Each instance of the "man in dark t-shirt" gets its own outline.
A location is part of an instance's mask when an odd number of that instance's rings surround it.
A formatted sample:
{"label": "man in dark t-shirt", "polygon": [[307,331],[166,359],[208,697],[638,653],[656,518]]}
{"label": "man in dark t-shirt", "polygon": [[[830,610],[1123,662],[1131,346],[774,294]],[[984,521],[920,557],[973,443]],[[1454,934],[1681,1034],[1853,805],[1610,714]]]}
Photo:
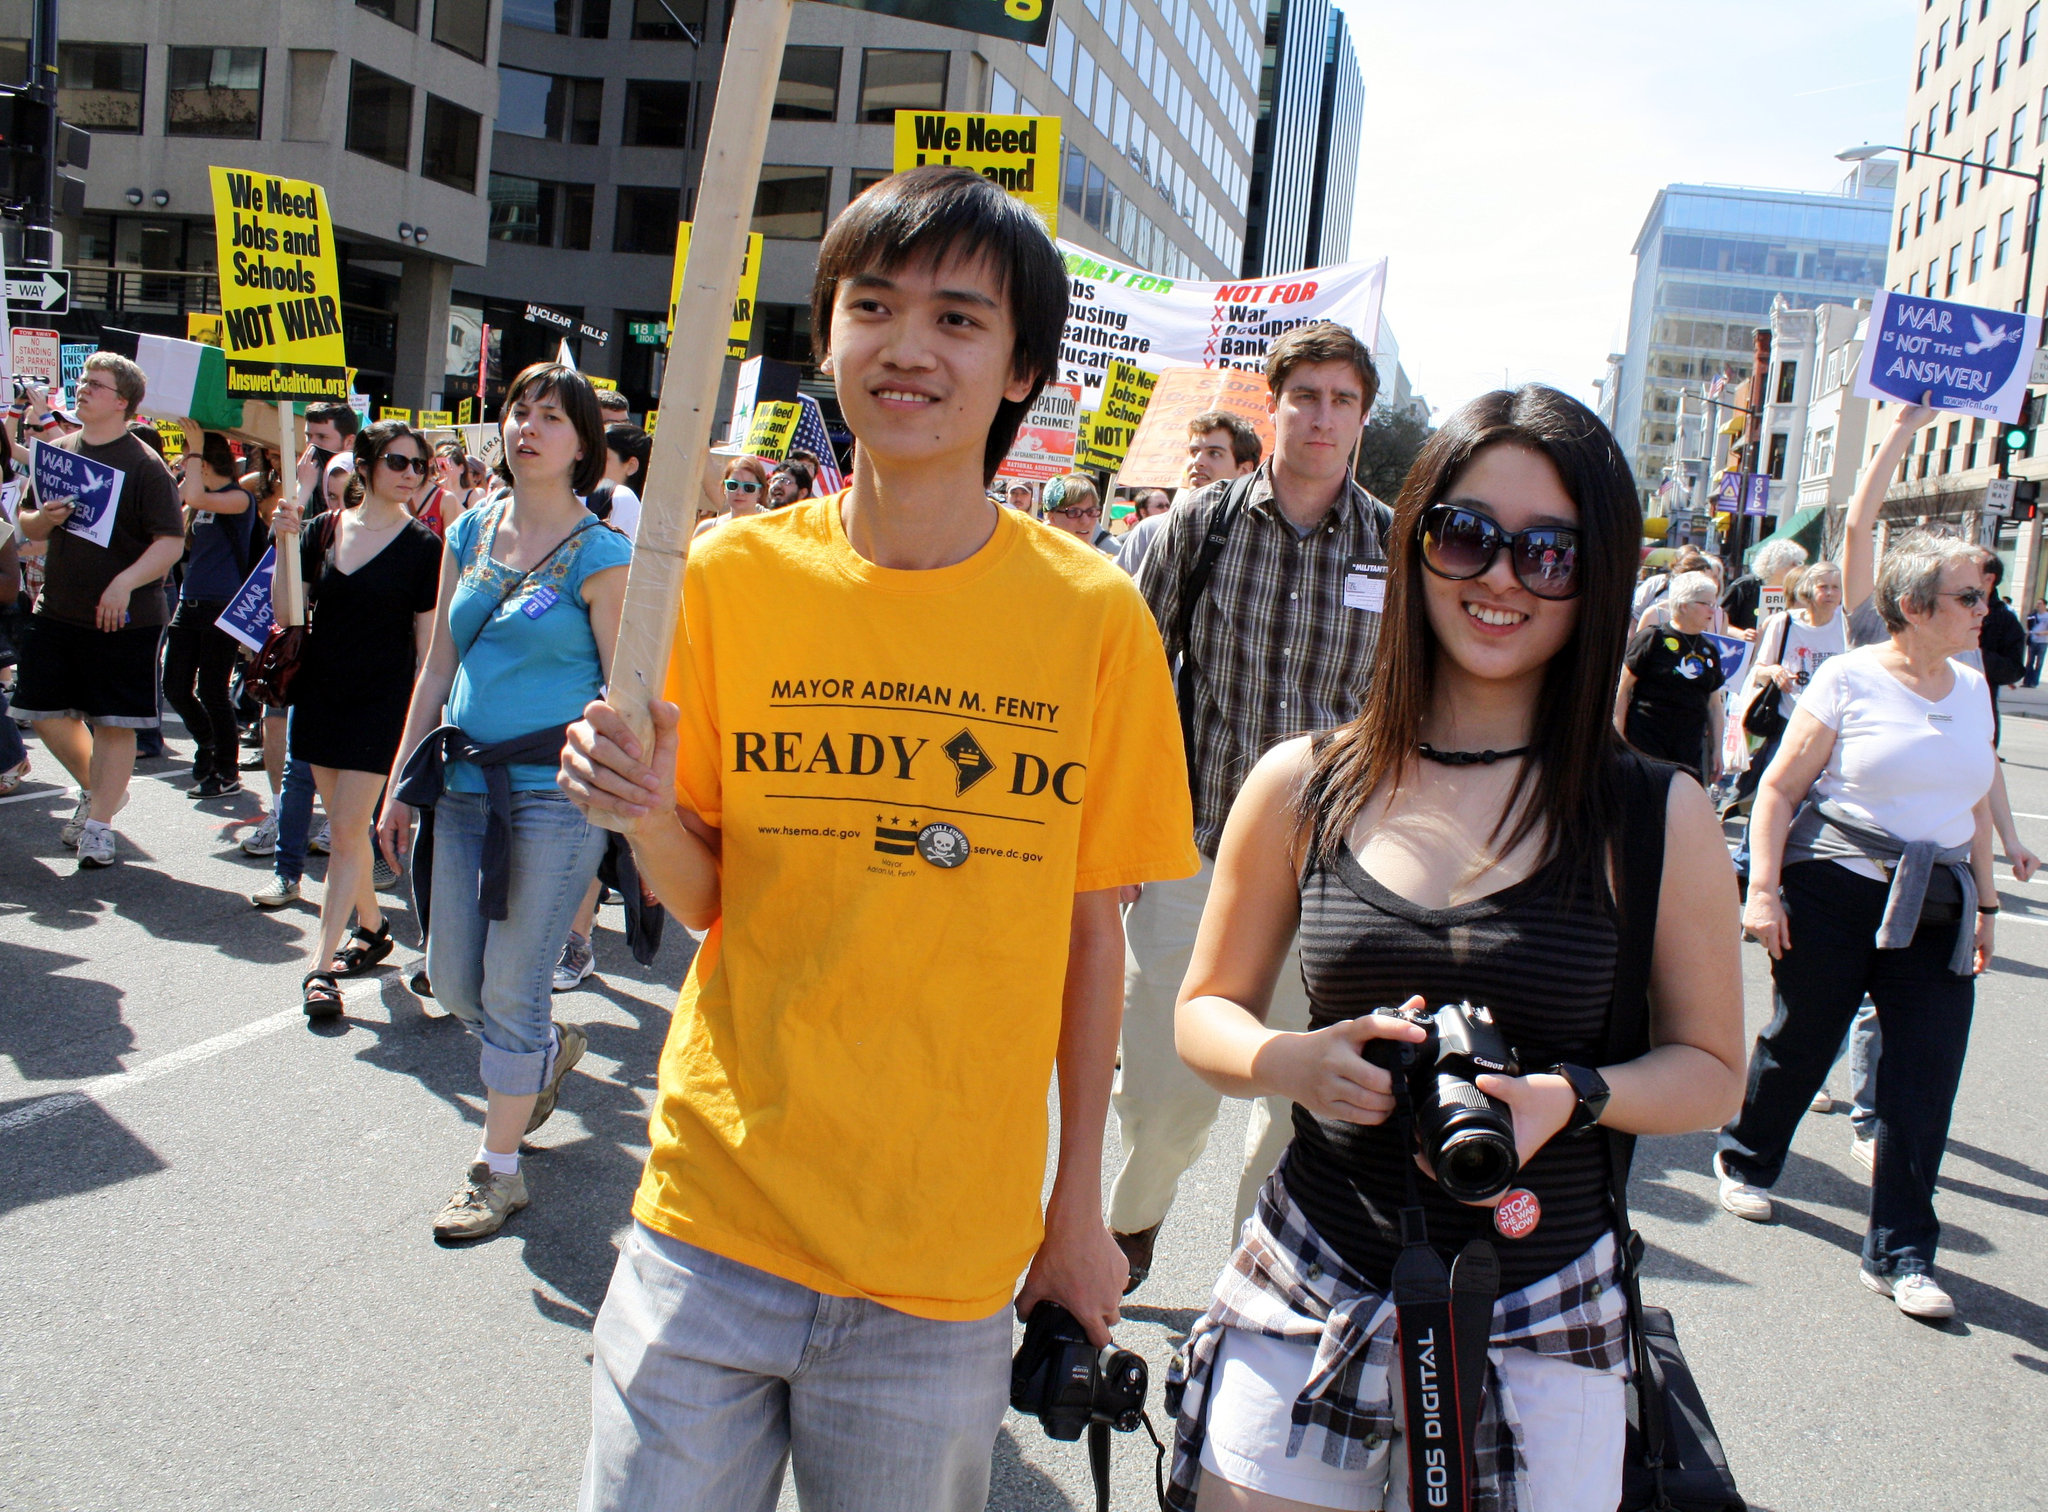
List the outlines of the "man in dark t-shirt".
{"label": "man in dark t-shirt", "polygon": [[38,736],[80,785],[79,802],[59,838],[78,849],[80,868],[110,865],[116,855],[111,820],[125,802],[135,759],[137,731],[159,727],[156,676],[159,643],[168,614],[162,583],[184,551],[183,519],[177,489],[160,458],[127,431],[146,389],[143,371],[128,359],[101,351],[88,358],[77,391],[76,411],[83,428],[57,444],[123,474],[108,542],[104,547],[64,528],[73,513],[72,500],[41,499],[18,515],[23,536],[49,542],[45,580],[23,644],[14,711],[32,722]]}

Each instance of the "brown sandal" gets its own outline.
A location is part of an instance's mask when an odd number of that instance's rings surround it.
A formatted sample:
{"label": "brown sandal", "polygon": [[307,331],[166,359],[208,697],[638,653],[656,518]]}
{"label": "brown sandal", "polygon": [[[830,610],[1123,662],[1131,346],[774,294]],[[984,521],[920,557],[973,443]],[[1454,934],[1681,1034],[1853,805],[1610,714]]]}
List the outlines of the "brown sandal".
{"label": "brown sandal", "polygon": [[305,1016],[310,1020],[323,1020],[342,1016],[344,1006],[341,992],[332,973],[318,971],[307,974],[302,983],[302,1005]]}

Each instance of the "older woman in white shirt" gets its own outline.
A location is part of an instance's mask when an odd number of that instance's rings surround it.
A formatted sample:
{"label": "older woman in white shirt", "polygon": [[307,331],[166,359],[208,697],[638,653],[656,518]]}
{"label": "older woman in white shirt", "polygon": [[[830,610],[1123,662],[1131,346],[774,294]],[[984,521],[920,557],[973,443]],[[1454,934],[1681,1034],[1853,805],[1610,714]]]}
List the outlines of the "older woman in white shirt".
{"label": "older woman in white shirt", "polygon": [[1967,1044],[1977,974],[1991,959],[1996,906],[1989,793],[1995,769],[1989,703],[1981,675],[1950,659],[1975,645],[1987,603],[1976,551],[1962,541],[1915,533],[1892,545],[1877,578],[1875,598],[1890,640],[1829,658],[1814,675],[1758,791],[1753,828],[1752,880],[1743,923],[1771,955],[1779,1008],[1754,1047],[1745,1107],[1721,1135],[1715,1163],[1725,1209],[1760,1222],[1772,1213],[1767,1191],[1781,1172],[1797,1122],[1820,1085],[1865,992],[1876,1005],[1886,1050],[1876,1091],[1877,1131],[1869,1224],[1862,1250],[1861,1280],[1915,1317],[1948,1318],[1955,1305],[1931,1274],[1939,1230],[1932,1198]]}

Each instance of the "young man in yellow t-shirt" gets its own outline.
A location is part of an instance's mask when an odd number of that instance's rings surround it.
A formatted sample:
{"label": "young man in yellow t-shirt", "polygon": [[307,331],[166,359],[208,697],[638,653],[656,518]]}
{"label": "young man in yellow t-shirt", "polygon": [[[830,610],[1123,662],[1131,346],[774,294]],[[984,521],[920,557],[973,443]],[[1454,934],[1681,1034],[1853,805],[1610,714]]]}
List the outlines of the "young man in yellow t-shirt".
{"label": "young man in yellow t-shirt", "polygon": [[[581,1503],[586,1510],[768,1507],[792,1458],[803,1497],[853,1512],[973,1512],[987,1499],[990,1452],[1006,1401],[1013,1290],[1018,1313],[1051,1297],[1105,1343],[1127,1272],[1102,1216],[1100,1163],[1125,964],[1117,889],[1196,870],[1178,717],[1158,631],[1131,581],[1085,543],[992,504],[983,493],[1057,360],[1068,295],[1060,254],[1028,209],[970,171],[929,166],[888,179],[848,207],[820,247],[812,326],[858,448],[847,492],[732,523],[693,548],[667,691],[648,758],[602,702],[571,733],[561,785],[578,804],[627,816],[640,874],[687,924],[709,930],[685,983],[661,1063],[651,1145],[631,1230],[594,1333],[593,1436]],[[1057,1175],[1041,1215],[1048,1084],[1056,1064],[1062,1109]]]}

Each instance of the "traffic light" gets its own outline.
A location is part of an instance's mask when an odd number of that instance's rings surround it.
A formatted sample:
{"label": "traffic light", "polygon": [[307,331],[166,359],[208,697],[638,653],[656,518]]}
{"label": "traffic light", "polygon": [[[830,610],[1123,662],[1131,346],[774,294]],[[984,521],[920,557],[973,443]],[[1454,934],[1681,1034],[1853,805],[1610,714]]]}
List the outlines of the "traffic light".
{"label": "traffic light", "polygon": [[2012,517],[2015,521],[2029,521],[2037,518],[2040,484],[2038,480],[2024,479],[2016,481]]}
{"label": "traffic light", "polygon": [[1996,450],[2000,477],[2010,476],[2009,463],[2012,457],[2029,455],[2033,447],[2039,407],[2037,396],[2031,390],[2024,396],[2018,417],[2000,428]]}
{"label": "traffic light", "polygon": [[50,156],[55,119],[53,107],[29,94],[0,91],[0,194],[10,205],[41,206],[47,203],[51,160]]}

